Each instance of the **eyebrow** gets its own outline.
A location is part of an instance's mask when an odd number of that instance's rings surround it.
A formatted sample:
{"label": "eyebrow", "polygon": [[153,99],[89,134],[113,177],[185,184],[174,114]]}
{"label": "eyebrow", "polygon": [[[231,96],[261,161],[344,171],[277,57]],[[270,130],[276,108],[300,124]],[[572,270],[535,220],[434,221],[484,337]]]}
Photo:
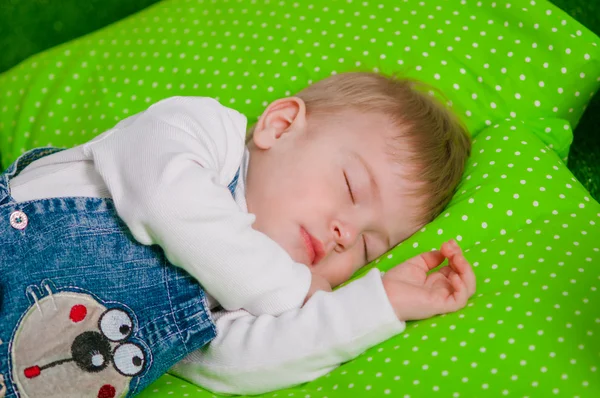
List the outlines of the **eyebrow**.
{"label": "eyebrow", "polygon": [[[354,157],[360,162],[367,172],[369,179],[369,184],[371,189],[371,194],[377,198],[381,204],[381,197],[379,188],[374,176],[372,169],[368,163],[364,159],[364,158],[357,153],[353,151],[352,156]],[[384,236],[386,241],[387,247],[386,245],[386,250],[391,247],[391,243],[390,238],[388,233],[384,230]]]}

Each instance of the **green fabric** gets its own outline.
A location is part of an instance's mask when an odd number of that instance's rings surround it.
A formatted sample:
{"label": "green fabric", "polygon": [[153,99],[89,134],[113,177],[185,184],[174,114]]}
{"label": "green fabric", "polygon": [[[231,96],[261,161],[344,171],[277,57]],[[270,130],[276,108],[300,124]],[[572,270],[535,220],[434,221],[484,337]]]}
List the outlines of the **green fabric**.
{"label": "green fabric", "polygon": [[[563,165],[572,137],[572,130],[598,85],[600,54],[597,37],[547,1],[476,2],[472,1],[341,1],[316,4],[300,2],[222,2],[170,0],[102,30],[33,57],[0,77],[0,151],[4,167],[28,148],[45,145],[72,146],[88,140],[120,120],[163,98],[175,95],[209,95],[255,119],[270,100],[292,93],[334,71],[363,70],[399,71],[442,88],[476,138],[473,155],[459,191],[444,215],[375,263],[383,270],[458,235],[478,275],[478,291],[465,311],[409,324],[407,331],[318,380],[271,396],[345,397],[350,396],[450,396],[509,395],[552,396],[554,389],[568,395],[597,396],[600,392],[598,377],[600,319],[594,309],[598,304],[599,227],[600,207]],[[169,395],[207,396],[196,388],[166,375],[142,394],[147,397]]]}
{"label": "green fabric", "polygon": [[[262,110],[264,103],[288,92],[292,93],[335,70],[378,69],[385,72],[400,71],[436,85],[453,99],[472,133],[506,117],[561,117],[575,124],[595,89],[600,48],[592,45],[597,37],[555,7],[545,2],[521,2],[481,4],[472,2],[456,5],[452,2],[420,3],[368,7],[359,2],[335,2],[330,6],[284,7],[286,2],[233,7],[224,2],[201,2],[194,6],[182,1],[161,3],[101,31],[33,57],[0,77],[0,85],[6,94],[0,114],[1,153],[4,165],[10,163],[19,152],[30,146],[46,145],[69,146],[86,139],[112,126],[115,121],[145,108],[148,104],[171,95],[205,95],[219,98],[224,104],[233,106],[254,119]],[[557,148],[563,158],[566,150]]]}
{"label": "green fabric", "polygon": [[[158,0],[129,0],[125,2],[117,0],[91,0],[84,2],[73,0],[35,0],[26,2],[13,0],[0,3],[0,53],[4,56],[0,57],[0,72],[4,71],[33,54],[84,34],[116,21],[157,1]],[[600,201],[600,136],[598,128],[598,115],[600,111],[600,95],[595,95],[576,130],[568,161],[568,167],[590,192],[595,199]],[[600,35],[600,2],[584,0],[551,0],[557,5],[595,33]]]}

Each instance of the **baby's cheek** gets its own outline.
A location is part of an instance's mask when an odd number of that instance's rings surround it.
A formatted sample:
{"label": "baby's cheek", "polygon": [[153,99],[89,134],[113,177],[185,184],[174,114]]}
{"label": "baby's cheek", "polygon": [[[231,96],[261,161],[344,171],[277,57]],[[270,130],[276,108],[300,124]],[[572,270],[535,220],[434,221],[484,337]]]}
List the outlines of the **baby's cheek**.
{"label": "baby's cheek", "polygon": [[334,269],[335,276],[336,282],[336,286],[349,280],[354,274],[357,271],[365,265],[364,257],[363,256],[362,251],[356,250],[352,250],[347,252],[338,254],[339,258],[335,259],[337,260]]}

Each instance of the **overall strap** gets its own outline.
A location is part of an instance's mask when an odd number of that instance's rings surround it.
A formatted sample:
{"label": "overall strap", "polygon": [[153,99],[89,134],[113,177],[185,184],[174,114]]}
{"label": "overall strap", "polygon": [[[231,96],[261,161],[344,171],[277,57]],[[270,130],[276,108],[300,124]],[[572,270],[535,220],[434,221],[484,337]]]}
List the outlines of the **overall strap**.
{"label": "overall strap", "polygon": [[239,177],[240,172],[240,168],[239,167],[234,177],[230,183],[229,182],[228,188],[230,191],[232,196],[234,195],[235,189],[237,185]]}
{"label": "overall strap", "polygon": [[15,160],[0,176],[0,206],[13,200],[10,195],[9,182],[11,178],[17,175],[31,163],[45,156],[64,150],[63,148],[51,147],[44,147],[40,148],[35,148],[24,153]]}

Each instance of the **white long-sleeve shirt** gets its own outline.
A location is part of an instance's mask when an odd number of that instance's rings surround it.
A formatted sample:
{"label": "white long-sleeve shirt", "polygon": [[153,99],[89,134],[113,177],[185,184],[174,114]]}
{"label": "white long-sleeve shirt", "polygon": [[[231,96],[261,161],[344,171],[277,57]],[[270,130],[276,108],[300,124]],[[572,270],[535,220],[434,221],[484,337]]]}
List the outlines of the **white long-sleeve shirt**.
{"label": "white long-sleeve shirt", "polygon": [[170,262],[184,269],[202,284],[203,288],[227,310],[244,309],[256,315],[265,314],[277,315],[289,309],[301,307],[311,284],[311,273],[306,265],[294,262],[286,251],[264,234],[252,228],[255,216],[241,209],[232,197],[227,187],[241,165],[244,152],[246,120],[240,113],[222,106],[214,99],[175,97],[152,105],[149,109],[126,120],[86,144],[40,159],[40,166],[51,163],[71,163],[75,161],[90,161],[114,201],[118,216],[123,219],[137,241],[146,245],[156,244],[162,247]]}
{"label": "white long-sleeve shirt", "polygon": [[[251,228],[255,216],[248,213],[245,198],[245,181],[249,154],[244,145],[247,118],[209,98],[193,97],[175,97],[157,103],[144,112],[134,115],[87,143],[43,158],[32,163],[10,182],[11,194],[16,201],[65,196],[111,197],[118,213],[140,244],[160,244],[170,262],[184,268],[201,283],[209,295],[212,309],[218,303],[225,309],[214,313],[218,336],[210,345],[191,355],[172,371],[213,391],[233,393],[259,393],[308,381],[326,373],[370,347],[402,331],[406,325],[397,319],[385,293],[378,271],[372,270],[367,276],[332,293],[317,293],[303,308],[299,308],[310,285],[310,272],[305,265],[294,262],[282,248],[265,235]],[[233,199],[227,187],[240,166],[240,177]]]}

